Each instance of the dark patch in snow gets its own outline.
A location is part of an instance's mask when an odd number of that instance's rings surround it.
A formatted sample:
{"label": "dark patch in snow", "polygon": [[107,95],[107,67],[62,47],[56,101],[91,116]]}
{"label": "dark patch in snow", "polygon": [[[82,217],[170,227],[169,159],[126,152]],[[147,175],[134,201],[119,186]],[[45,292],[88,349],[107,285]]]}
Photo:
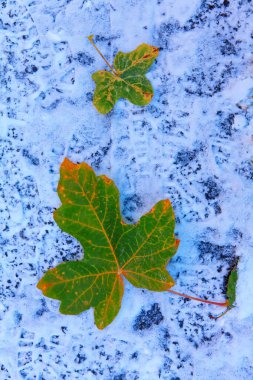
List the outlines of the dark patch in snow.
{"label": "dark patch in snow", "polygon": [[133,326],[134,330],[139,331],[150,329],[153,325],[158,325],[162,322],[164,318],[160,310],[159,304],[158,303],[154,303],[149,310],[142,310],[138,316],[136,318]]}

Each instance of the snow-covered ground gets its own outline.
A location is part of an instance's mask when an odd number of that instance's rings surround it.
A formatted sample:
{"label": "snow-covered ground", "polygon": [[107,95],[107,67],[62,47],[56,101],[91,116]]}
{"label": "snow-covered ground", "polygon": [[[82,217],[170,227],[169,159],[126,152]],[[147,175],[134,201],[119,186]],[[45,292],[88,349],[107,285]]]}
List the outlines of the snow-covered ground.
{"label": "snow-covered ground", "polygon": [[[252,236],[253,214],[253,168],[250,162],[253,157],[252,121],[253,107],[249,98],[253,83],[253,0],[243,0],[6,0],[0,2],[0,226],[1,277],[0,332],[0,379],[55,380],[61,379],[104,380],[191,380],[249,380],[253,379],[253,240]],[[181,240],[180,249],[167,268],[177,281],[174,290],[219,301],[224,300],[225,278],[236,257],[240,256],[237,307],[215,322],[207,315],[220,313],[220,308],[173,297],[166,293],[154,293],[135,288],[127,283],[121,311],[115,321],[102,332],[94,326],[92,309],[78,316],[65,316],[58,312],[59,302],[44,297],[35,286],[45,271],[63,261],[81,258],[83,254],[77,241],[60,230],[53,220],[52,213],[60,204],[56,191],[60,164],[65,156],[76,162],[87,161],[98,174],[104,173],[115,181],[120,190],[122,211],[126,221],[134,222],[160,199],[168,198],[172,201],[177,218],[177,235]],[[92,105],[94,85],[90,74],[104,67],[104,63],[85,37],[94,33],[97,44],[111,62],[117,50],[130,51],[143,42],[159,46],[160,54],[148,75],[155,89],[154,99],[148,107],[140,108],[122,100],[108,116],[100,115]]]}

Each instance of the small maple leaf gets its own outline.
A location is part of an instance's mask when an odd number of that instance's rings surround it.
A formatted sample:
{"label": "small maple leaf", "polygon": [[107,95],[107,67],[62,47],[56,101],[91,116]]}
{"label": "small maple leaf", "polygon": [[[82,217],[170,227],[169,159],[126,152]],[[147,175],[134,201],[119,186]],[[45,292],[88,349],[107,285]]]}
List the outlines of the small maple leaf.
{"label": "small maple leaf", "polygon": [[92,77],[96,84],[93,102],[98,111],[103,114],[106,114],[111,111],[115,104],[120,98],[124,98],[136,105],[143,106],[149,104],[153,96],[153,89],[151,83],[145,76],[146,73],[158,55],[160,50],[156,47],[143,43],[130,53],[118,52],[114,59],[114,66],[112,67],[93,42],[93,36],[89,36],[88,38],[98,52],[105,61],[111,71],[111,72],[104,70],[98,71],[92,75]]}
{"label": "small maple leaf", "polygon": [[81,243],[85,254],[82,260],[63,263],[54,268],[47,271],[37,286],[47,296],[61,301],[60,312],[64,314],[78,314],[92,307],[94,311],[95,322],[98,328],[102,329],[111,323],[120,310],[124,287],[123,276],[136,287],[148,289],[152,291],[165,291],[174,285],[174,281],[166,269],[169,260],[176,252],[179,243],[174,234],[175,220],[173,210],[169,200],[160,201],[134,225],[123,223],[120,211],[119,192],[113,181],[105,176],[96,176],[92,168],[85,163],[75,164],[65,158],[61,166],[58,193],[62,203],[61,207],[55,211],[54,218],[62,230],[72,235]]}

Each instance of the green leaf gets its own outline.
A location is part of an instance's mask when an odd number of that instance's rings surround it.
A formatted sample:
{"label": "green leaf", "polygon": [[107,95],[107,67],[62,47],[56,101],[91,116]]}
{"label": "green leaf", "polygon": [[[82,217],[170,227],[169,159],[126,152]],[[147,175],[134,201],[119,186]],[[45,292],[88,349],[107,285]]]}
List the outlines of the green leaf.
{"label": "green leaf", "polygon": [[166,269],[169,260],[176,252],[179,242],[174,235],[175,220],[173,210],[169,200],[163,200],[157,203],[148,213],[141,217],[138,223],[131,225],[123,222],[120,211],[119,192],[113,181],[105,176],[96,176],[92,168],[85,163],[75,164],[65,158],[61,166],[58,193],[62,203],[61,207],[55,211],[54,216],[55,220],[62,230],[70,234],[80,242],[84,250],[84,258],[79,261],[65,262],[47,271],[37,286],[47,296],[61,301],[60,312],[64,314],[78,314],[90,308],[94,308],[95,322],[98,328],[102,329],[111,323],[120,310],[124,287],[123,276],[136,287],[148,289],[154,291],[165,291],[174,285],[174,281]]}
{"label": "green leaf", "polygon": [[233,307],[233,305],[236,299],[236,287],[238,278],[237,263],[236,264],[232,270],[231,271],[228,278],[227,285],[226,293],[228,301],[228,306],[229,308]]}
{"label": "green leaf", "polygon": [[92,77],[96,84],[93,102],[98,111],[103,114],[106,114],[111,111],[115,104],[120,98],[124,98],[136,105],[143,106],[149,104],[153,96],[153,89],[151,83],[145,76],[146,73],[158,55],[160,50],[156,47],[144,43],[131,52],[129,53],[118,52],[115,57],[114,62],[114,67],[111,66],[93,42],[93,36],[88,37],[90,41],[105,61],[110,68],[111,72],[103,70],[95,72]]}

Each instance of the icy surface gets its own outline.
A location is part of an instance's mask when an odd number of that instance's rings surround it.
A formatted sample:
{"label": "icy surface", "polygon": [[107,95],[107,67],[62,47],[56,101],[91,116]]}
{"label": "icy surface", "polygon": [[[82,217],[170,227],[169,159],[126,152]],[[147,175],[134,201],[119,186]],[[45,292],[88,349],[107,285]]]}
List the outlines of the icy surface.
{"label": "icy surface", "polygon": [[[0,274],[1,278],[0,331],[0,379],[55,380],[64,379],[139,380],[186,380],[190,379],[211,380],[253,380],[253,274],[253,242],[252,235],[253,213],[252,120],[253,110],[249,93],[253,87],[252,64],[253,42],[253,2],[249,0],[44,0],[6,0],[0,2],[0,82],[0,247],[1,253]],[[56,191],[60,165],[65,155],[76,162],[87,161],[99,174],[105,173],[115,181],[120,190],[122,211],[126,221],[134,222],[160,199],[168,197],[172,201],[177,218],[177,233],[182,245],[168,267],[177,282],[175,290],[223,301],[225,278],[236,257],[240,257],[236,308],[215,322],[207,315],[220,313],[220,308],[134,288],[127,283],[121,311],[115,321],[102,332],[94,327],[92,310],[77,316],[59,315],[58,302],[44,297],[35,285],[46,270],[60,262],[83,257],[79,243],[59,229],[53,220],[52,211],[60,205]],[[85,37],[94,33],[96,42],[111,62],[117,50],[130,51],[143,41],[160,47],[160,55],[148,75],[155,88],[155,97],[147,108],[134,106],[125,101],[118,102],[113,112],[106,116],[98,114],[91,102],[94,89],[91,74],[105,65]]]}

